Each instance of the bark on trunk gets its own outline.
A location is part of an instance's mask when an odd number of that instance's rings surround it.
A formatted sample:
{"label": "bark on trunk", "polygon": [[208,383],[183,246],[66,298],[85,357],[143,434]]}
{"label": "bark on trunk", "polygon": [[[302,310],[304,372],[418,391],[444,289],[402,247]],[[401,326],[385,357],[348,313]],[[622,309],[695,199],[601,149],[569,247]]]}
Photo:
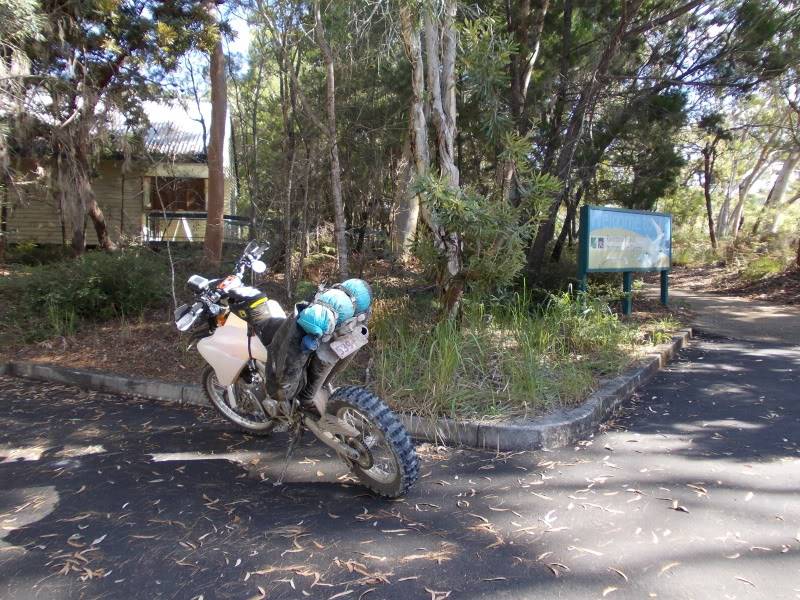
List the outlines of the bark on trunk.
{"label": "bark on trunk", "polygon": [[704,178],[703,185],[706,208],[710,242],[713,249],[716,253],[717,245],[714,225],[712,203],[711,189],[715,156],[715,148],[716,141],[712,144],[707,144],[703,151],[704,163]]}
{"label": "bark on trunk", "polygon": [[328,138],[330,158],[330,174],[335,223],[335,237],[336,241],[339,276],[343,279],[349,278],[349,253],[346,235],[346,224],[342,190],[336,122],[335,85],[335,77],[333,56],[331,48],[327,41],[320,11],[320,4],[317,0],[314,4],[315,22],[315,37],[323,57],[326,71],[326,105]]}
{"label": "bark on trunk", "polygon": [[772,162],[769,158],[774,149],[774,144],[777,138],[779,129],[777,127],[770,136],[767,142],[761,149],[755,164],[738,186],[738,200],[737,205],[730,219],[728,228],[731,232],[735,240],[738,236],[741,226],[745,203],[747,195],[753,184],[760,177],[763,172]]}
{"label": "bark on trunk", "polygon": [[296,153],[294,142],[291,146],[289,160],[289,167],[287,179],[285,203],[284,224],[285,267],[284,268],[285,290],[289,298],[293,297],[292,264],[293,245],[292,232],[292,199],[294,172]]}
{"label": "bark on trunk", "polygon": [[730,208],[733,191],[738,173],[739,156],[735,156],[733,162],[731,171],[726,189],[726,194],[718,215],[717,222],[717,235],[719,239],[725,238],[729,230],[729,224],[731,213]]}
{"label": "bark on trunk", "polygon": [[771,210],[777,211],[771,229],[771,233],[776,233],[780,225],[779,218],[784,195],[793,176],[795,168],[800,160],[800,152],[794,152],[785,159],[755,223],[752,232],[754,236],[757,233],[763,220]]}
{"label": "bark on trunk", "polygon": [[[440,23],[435,22],[429,10],[425,12],[424,33],[427,61],[427,83],[430,102],[430,113],[436,133],[440,174],[454,191],[459,189],[459,172],[454,159],[454,152],[456,133],[456,105],[455,64],[457,41],[455,25],[456,0],[445,0]],[[447,269],[442,274],[441,286],[444,312],[450,319],[458,316],[465,285],[463,270],[463,247],[460,233],[446,230],[440,226],[438,236],[443,247]]]}
{"label": "bark on trunk", "polygon": [[411,189],[411,181],[413,176],[412,167],[412,145],[410,137],[405,140],[398,167],[397,183],[394,196],[394,203],[397,208],[393,226],[392,249],[395,257],[403,263],[409,258],[412,243],[417,226],[419,211],[419,198]]}
{"label": "bark on trunk", "polygon": [[567,213],[562,228],[553,248],[551,259],[554,262],[559,262],[562,254],[564,245],[567,237],[571,237],[574,221],[577,213],[577,209],[579,205],[585,189],[585,185],[581,185],[576,193],[575,198],[567,205]]}
{"label": "bark on trunk", "polygon": [[208,182],[207,219],[204,246],[204,257],[211,265],[218,266],[221,261],[224,236],[223,226],[224,204],[224,178],[223,163],[225,126],[227,114],[227,95],[222,41],[220,37],[213,49],[210,62],[211,100],[212,104],[210,130],[210,138],[208,146]]}
{"label": "bark on trunk", "polygon": [[[454,190],[458,190],[459,172],[454,160],[453,152],[456,135],[456,106],[455,61],[457,43],[455,28],[456,0],[446,0],[439,22],[435,20],[432,14],[426,11],[423,20],[425,24],[423,36],[418,18],[407,5],[401,6],[400,14],[404,44],[411,66],[412,100],[410,114],[413,153],[417,177],[426,176],[430,168],[426,114],[430,114],[436,130],[440,174]],[[442,253],[444,265],[441,271],[439,283],[444,314],[449,318],[458,316],[466,282],[463,270],[463,249],[459,232],[447,232],[423,202],[420,206],[420,214],[431,232],[437,249]],[[424,38],[428,63],[427,76],[427,91],[425,87],[425,70],[422,56],[421,37]],[[426,93],[429,101],[426,107],[425,101]]]}

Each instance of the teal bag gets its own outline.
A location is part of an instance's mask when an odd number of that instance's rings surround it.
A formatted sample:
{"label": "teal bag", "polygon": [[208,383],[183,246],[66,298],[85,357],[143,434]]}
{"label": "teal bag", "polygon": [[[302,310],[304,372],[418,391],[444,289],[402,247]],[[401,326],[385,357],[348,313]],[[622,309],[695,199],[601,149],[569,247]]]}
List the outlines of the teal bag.
{"label": "teal bag", "polygon": [[307,333],[315,337],[323,336],[332,333],[336,325],[336,318],[332,310],[327,306],[320,304],[312,304],[299,313],[297,320],[297,324]]}
{"label": "teal bag", "polygon": [[345,281],[337,286],[343,289],[352,299],[355,309],[355,314],[361,314],[367,312],[370,308],[372,301],[372,292],[371,288],[367,282],[361,279],[354,278]]}
{"label": "teal bag", "polygon": [[340,325],[354,316],[354,307],[353,302],[349,296],[343,290],[335,289],[330,289],[316,296],[314,303],[318,303],[328,307],[336,314],[336,326]]}

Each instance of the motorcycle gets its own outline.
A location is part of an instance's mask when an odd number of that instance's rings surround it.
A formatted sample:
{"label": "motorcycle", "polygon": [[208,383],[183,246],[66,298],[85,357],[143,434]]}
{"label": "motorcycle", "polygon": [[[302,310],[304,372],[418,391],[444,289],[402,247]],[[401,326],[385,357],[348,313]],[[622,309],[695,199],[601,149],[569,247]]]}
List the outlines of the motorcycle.
{"label": "motorcycle", "polygon": [[[404,426],[383,400],[367,389],[359,386],[333,387],[334,378],[368,342],[369,308],[358,313],[340,308],[337,313],[329,302],[330,294],[317,302],[297,304],[288,316],[279,304],[254,287],[246,285],[243,280],[247,272],[264,273],[266,264],[260,260],[269,245],[250,242],[229,276],[215,280],[192,274],[186,286],[194,295],[194,302],[176,308],[175,325],[182,332],[189,332],[198,351],[208,364],[202,373],[202,386],[209,400],[222,416],[241,429],[255,435],[266,435],[277,427],[288,430],[290,438],[281,480],[293,450],[303,433],[309,431],[341,457],[359,482],[380,496],[395,498],[404,495],[419,476],[419,461],[413,444]],[[303,329],[305,316],[324,312],[339,318],[335,327],[309,334]]]}

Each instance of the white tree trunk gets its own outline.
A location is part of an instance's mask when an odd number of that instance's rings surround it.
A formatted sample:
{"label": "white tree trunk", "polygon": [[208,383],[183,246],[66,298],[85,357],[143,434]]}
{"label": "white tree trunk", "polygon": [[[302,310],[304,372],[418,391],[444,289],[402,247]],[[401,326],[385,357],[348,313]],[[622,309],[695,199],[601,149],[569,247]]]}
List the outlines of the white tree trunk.
{"label": "white tree trunk", "polygon": [[396,258],[404,262],[409,258],[410,251],[417,225],[419,213],[419,199],[417,194],[413,192],[411,184],[413,179],[412,158],[412,145],[410,136],[404,141],[402,153],[397,171],[397,182],[394,197],[394,203],[397,209],[393,225],[392,236],[392,249]]}
{"label": "white tree trunk", "polygon": [[769,158],[773,150],[773,145],[777,137],[777,130],[775,130],[770,137],[768,141],[762,148],[755,164],[741,182],[738,189],[738,202],[730,220],[728,229],[735,240],[738,237],[741,221],[744,211],[744,207],[747,196],[754,182],[760,177],[763,172],[772,162]]}
{"label": "white tree trunk", "polygon": [[785,207],[783,200],[789,185],[793,178],[795,170],[800,162],[800,152],[795,152],[787,158],[782,167],[774,184],[767,201],[773,212],[770,228],[770,233],[775,234],[779,231],[783,219]]}
{"label": "white tree trunk", "polygon": [[738,165],[739,159],[738,155],[734,157],[724,200],[719,212],[717,222],[717,235],[719,239],[726,237],[728,230],[730,214],[730,204],[738,173]]}
{"label": "white tree trunk", "polygon": [[[424,35],[427,65],[427,91],[421,44],[421,30],[418,16],[406,5],[401,6],[400,13],[404,43],[411,66],[412,96],[410,123],[413,136],[413,151],[417,177],[427,175],[430,168],[425,98],[428,93],[427,113],[435,126],[440,174],[453,190],[457,190],[459,185],[459,172],[454,160],[454,152],[456,132],[456,104],[455,63],[457,47],[457,36],[455,26],[456,0],[444,0],[442,14],[435,14],[423,7]],[[447,232],[423,203],[420,207],[420,214],[433,235],[435,245],[442,253],[446,265],[440,283],[445,314],[449,317],[457,316],[464,288],[463,257],[462,243],[459,232]]]}

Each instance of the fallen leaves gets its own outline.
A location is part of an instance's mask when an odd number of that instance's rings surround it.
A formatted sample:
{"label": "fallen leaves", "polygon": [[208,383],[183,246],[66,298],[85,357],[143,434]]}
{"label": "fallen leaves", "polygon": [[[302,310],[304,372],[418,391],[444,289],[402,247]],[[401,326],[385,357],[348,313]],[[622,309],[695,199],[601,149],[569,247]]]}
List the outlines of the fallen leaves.
{"label": "fallen leaves", "polygon": [[622,571],[618,569],[609,566],[608,570],[615,573],[624,579],[625,583],[629,581],[628,576]]}
{"label": "fallen leaves", "polygon": [[552,563],[546,563],[546,565],[551,571],[554,575],[557,578],[561,576],[562,572],[566,572],[570,571],[569,567],[561,563],[554,562]]}
{"label": "fallen leaves", "polygon": [[670,508],[678,512],[683,512],[688,514],[689,510],[684,506],[680,505],[677,500],[673,500]]}
{"label": "fallen leaves", "polygon": [[451,560],[456,553],[457,547],[453,544],[446,542],[441,542],[438,550],[433,550],[429,551],[423,548],[424,552],[405,556],[401,560],[402,563],[406,563],[418,560],[426,560],[435,562],[439,565],[446,561]]}

